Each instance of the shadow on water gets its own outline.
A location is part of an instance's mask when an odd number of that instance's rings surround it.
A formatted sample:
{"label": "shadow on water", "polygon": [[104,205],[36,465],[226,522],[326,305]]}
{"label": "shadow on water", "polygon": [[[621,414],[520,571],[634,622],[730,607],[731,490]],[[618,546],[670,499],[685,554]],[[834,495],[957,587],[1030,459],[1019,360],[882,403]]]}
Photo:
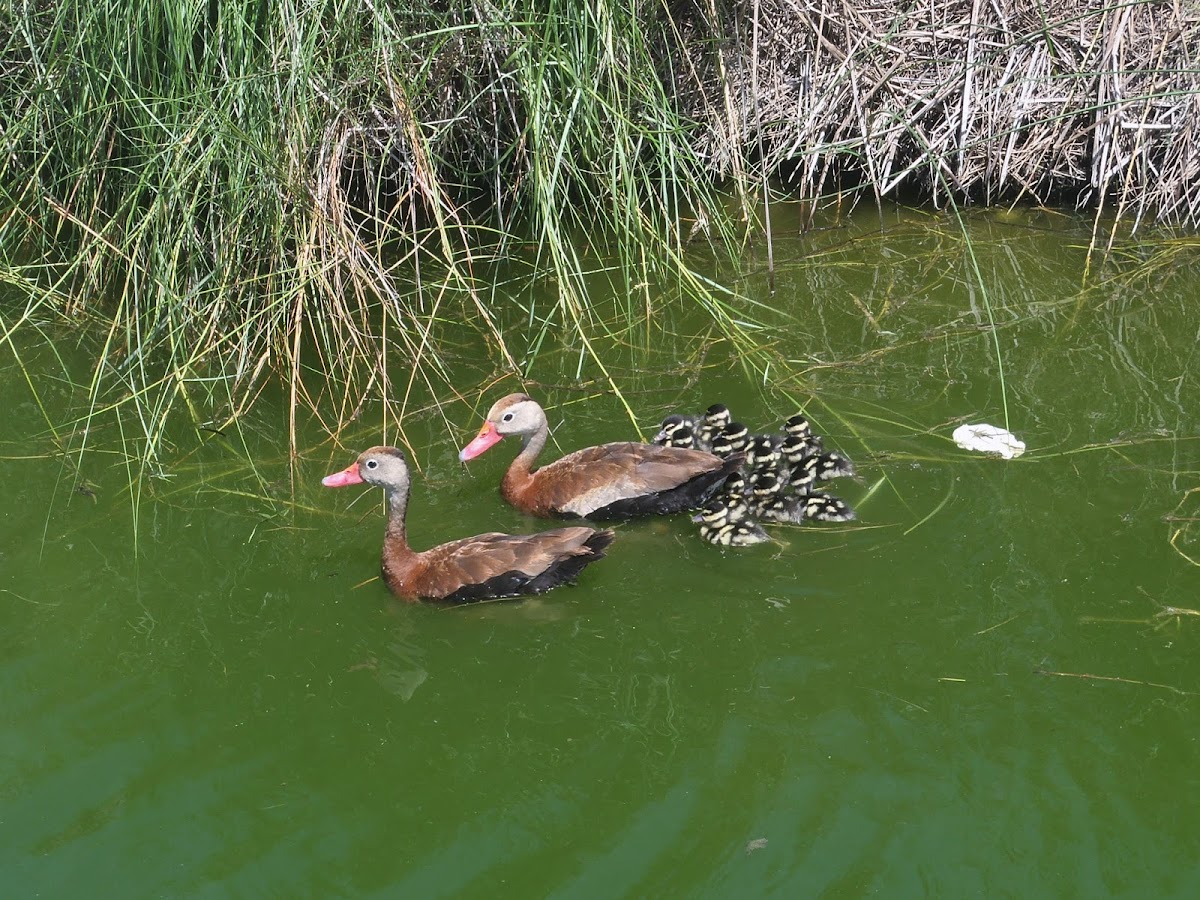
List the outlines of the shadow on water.
{"label": "shadow on water", "polygon": [[[530,600],[450,610],[394,603],[376,578],[383,508],[376,492],[325,492],[318,480],[381,438],[375,407],[333,446],[314,422],[304,423],[293,483],[281,410],[265,401],[235,442],[203,442],[181,428],[166,472],[131,497],[125,461],[99,443],[78,474],[63,462],[21,378],[0,379],[6,500],[0,512],[0,742],[7,765],[0,779],[0,871],[26,895],[75,896],[102,882],[130,895],[459,896],[1182,895],[1197,891],[1195,692],[1197,467],[1195,265],[1183,257],[1085,275],[1089,232],[1073,219],[1042,212],[973,215],[967,231],[982,280],[953,221],[896,210],[883,228],[869,216],[804,236],[781,221],[776,295],[753,263],[742,289],[773,307],[761,336],[773,359],[764,385],[697,319],[679,313],[613,335],[608,361],[646,436],[663,412],[724,400],[751,426],[773,425],[801,405],[859,465],[861,478],[837,488],[861,513],[855,526],[778,529],[779,543],[734,554],[703,545],[684,518],[622,525],[610,559],[585,571],[578,585]],[[413,417],[403,428],[420,468],[409,518],[417,547],[476,532],[544,527],[501,505],[495,486],[513,448],[502,445],[464,471],[454,455],[510,380],[465,403]],[[636,436],[620,402],[606,392],[576,345],[539,346],[532,374],[563,449]],[[1008,464],[965,454],[948,437],[956,423],[1004,419],[995,341],[1001,346],[1009,423],[1031,450]],[[47,382],[39,399],[66,421],[79,394]],[[37,345],[22,348],[25,367],[54,367]]]}

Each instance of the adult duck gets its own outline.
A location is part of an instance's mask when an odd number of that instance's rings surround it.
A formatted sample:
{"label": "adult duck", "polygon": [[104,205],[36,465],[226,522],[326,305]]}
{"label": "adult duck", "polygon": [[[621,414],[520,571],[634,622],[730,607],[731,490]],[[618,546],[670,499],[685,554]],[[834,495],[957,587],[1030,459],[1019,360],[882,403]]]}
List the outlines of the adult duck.
{"label": "adult duck", "polygon": [[598,520],[628,518],[644,515],[677,513],[704,505],[742,461],[739,454],[725,460],[699,450],[633,442],[608,443],[579,450],[534,471],[532,466],[549,438],[548,422],[543,408],[525,393],[503,397],[492,406],[478,435],[458,454],[464,462],[479,456],[506,436],[518,436],[523,446],[501,482],[501,494],[507,502],[527,514],[544,517],[585,517]]}
{"label": "adult duck", "polygon": [[446,543],[421,552],[409,547],[406,532],[406,513],[411,483],[407,461],[401,449],[383,446],[366,449],[350,467],[325,477],[321,483],[331,488],[366,483],[386,490],[389,513],[382,554],[382,577],[391,591],[408,602],[423,599],[462,603],[541,593],[575,578],[585,566],[603,557],[614,536],[612,531],[570,526],[529,535],[487,533]]}

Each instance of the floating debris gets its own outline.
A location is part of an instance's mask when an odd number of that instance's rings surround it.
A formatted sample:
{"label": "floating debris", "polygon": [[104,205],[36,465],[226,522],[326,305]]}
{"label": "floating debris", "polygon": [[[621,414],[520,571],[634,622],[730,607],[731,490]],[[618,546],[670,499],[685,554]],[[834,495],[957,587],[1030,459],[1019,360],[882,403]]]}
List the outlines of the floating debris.
{"label": "floating debris", "polygon": [[760,837],[752,840],[747,843],[745,847],[745,853],[748,855],[758,850],[765,848],[768,844],[768,839],[764,837]]}
{"label": "floating debris", "polygon": [[1026,449],[1026,444],[1010,432],[1000,427],[987,424],[964,424],[955,429],[952,436],[959,447],[1009,459],[1022,455]]}

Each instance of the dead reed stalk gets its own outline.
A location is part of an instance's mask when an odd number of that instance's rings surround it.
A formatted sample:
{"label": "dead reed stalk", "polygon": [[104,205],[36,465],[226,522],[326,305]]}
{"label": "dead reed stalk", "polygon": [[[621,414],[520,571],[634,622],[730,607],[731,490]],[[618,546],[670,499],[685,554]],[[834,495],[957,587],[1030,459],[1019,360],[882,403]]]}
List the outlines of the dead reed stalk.
{"label": "dead reed stalk", "polygon": [[[1200,225],[1200,5],[1188,3],[1025,2],[1021,0],[926,0],[915,4],[857,3],[846,0],[745,0],[718,23],[695,6],[680,27],[692,65],[675,79],[683,111],[708,126],[696,131],[696,148],[715,171],[737,177],[748,148],[762,148],[757,165],[787,174],[802,195],[817,196],[847,187],[865,187],[878,197],[918,192],[941,204],[952,194],[959,200],[988,203],[1021,200],[1114,210],[1127,218]],[[763,24],[756,55],[746,29],[755,7]]]}

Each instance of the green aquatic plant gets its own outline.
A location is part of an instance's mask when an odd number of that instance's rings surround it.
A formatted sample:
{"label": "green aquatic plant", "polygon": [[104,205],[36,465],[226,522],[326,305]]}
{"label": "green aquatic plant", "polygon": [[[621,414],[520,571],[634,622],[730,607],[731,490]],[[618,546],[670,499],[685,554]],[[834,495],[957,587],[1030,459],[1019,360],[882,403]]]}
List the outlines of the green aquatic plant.
{"label": "green aquatic plant", "polygon": [[[745,304],[705,273],[717,259],[733,260],[740,231],[689,142],[693,128],[668,97],[648,22],[630,10],[519,2],[444,7],[285,3],[274,7],[137,0],[5,10],[8,37],[0,39],[0,65],[10,89],[0,111],[5,142],[0,164],[0,248],[14,292],[40,315],[88,320],[98,339],[88,384],[87,419],[123,411],[128,437],[151,468],[160,464],[166,421],[184,415],[202,435],[227,434],[270,382],[280,378],[295,416],[308,407],[334,434],[370,400],[381,400],[393,422],[406,407],[457,392],[445,361],[447,348],[468,339],[501,371],[527,374],[548,332],[565,330],[581,342],[591,369],[606,370],[592,342],[681,298],[702,304],[720,331],[748,351]],[[625,299],[612,316],[598,314],[591,299],[597,280]],[[687,242],[698,235],[708,248],[693,261]],[[553,294],[533,289],[548,278],[559,286]]]}

